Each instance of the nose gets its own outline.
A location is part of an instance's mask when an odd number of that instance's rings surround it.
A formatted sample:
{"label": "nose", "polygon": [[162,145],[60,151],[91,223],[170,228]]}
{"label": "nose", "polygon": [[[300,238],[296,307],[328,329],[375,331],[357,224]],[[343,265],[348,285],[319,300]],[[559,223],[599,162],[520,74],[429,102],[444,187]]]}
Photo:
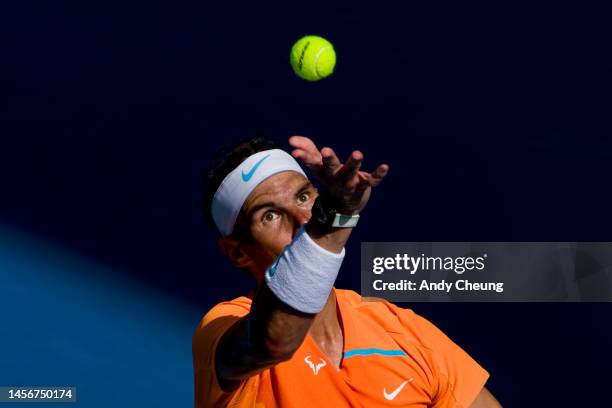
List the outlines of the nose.
{"label": "nose", "polygon": [[293,230],[292,237],[295,237],[300,227],[304,224],[308,222],[311,216],[311,210],[303,208],[296,208],[293,212],[292,216],[293,220]]}

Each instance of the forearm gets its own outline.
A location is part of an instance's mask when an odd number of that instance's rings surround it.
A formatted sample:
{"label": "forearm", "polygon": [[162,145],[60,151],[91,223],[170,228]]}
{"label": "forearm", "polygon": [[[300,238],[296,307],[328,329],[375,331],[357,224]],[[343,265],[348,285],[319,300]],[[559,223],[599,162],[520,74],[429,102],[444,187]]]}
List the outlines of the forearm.
{"label": "forearm", "polygon": [[311,225],[310,223],[306,225],[306,231],[313,240],[321,247],[331,252],[340,253],[345,246],[352,231],[352,228],[335,228],[322,231],[315,225]]}
{"label": "forearm", "polygon": [[[230,380],[246,378],[280,362],[289,359],[301,344],[318,312],[322,309],[327,301],[343,257],[342,250],[351,232],[346,229],[310,229],[314,237],[308,232],[309,228],[305,228],[283,252],[269,269],[266,281],[260,287],[252,304],[250,313],[240,321],[224,336],[217,352],[220,356],[218,363],[218,370],[220,377]],[[313,264],[313,259],[318,259],[317,265]]]}
{"label": "forearm", "polygon": [[[314,318],[317,313],[306,313],[283,302],[264,284],[260,289],[254,303],[250,332],[254,339],[262,339],[260,346],[264,347],[268,354],[276,358],[289,358],[301,344]],[[305,231],[316,244],[327,251],[337,254],[341,253],[351,233],[352,228],[329,228],[325,230],[306,224]],[[327,299],[331,290],[331,285],[320,288]],[[292,273],[304,273],[298,270]]]}
{"label": "forearm", "polygon": [[302,342],[308,331],[316,314],[308,314],[300,312],[286,305],[277,298],[264,283],[259,289],[253,301],[250,313],[235,324],[223,337],[217,350],[217,370],[219,378],[230,381],[244,379],[254,375],[289,358]]}

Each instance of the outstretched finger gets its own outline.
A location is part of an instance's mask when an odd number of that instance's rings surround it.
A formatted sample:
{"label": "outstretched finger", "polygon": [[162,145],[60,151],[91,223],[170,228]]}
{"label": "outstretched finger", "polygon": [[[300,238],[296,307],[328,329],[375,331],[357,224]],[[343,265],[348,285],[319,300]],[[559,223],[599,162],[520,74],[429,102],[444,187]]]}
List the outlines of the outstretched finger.
{"label": "outstretched finger", "polygon": [[307,137],[294,135],[289,138],[289,143],[295,150],[304,152],[305,154],[303,157],[303,159],[309,162],[315,162],[321,159],[320,153],[317,147],[313,141]]}
{"label": "outstretched finger", "polygon": [[345,163],[345,165],[341,168],[339,176],[345,179],[349,179],[357,174],[360,168],[363,161],[363,154],[359,151],[355,150],[357,151],[353,151]]}
{"label": "outstretched finger", "polygon": [[301,149],[293,149],[291,153],[292,157],[293,157],[302,161],[303,162],[309,161],[308,160],[308,158],[309,156],[307,152]]}
{"label": "outstretched finger", "polygon": [[385,164],[381,164],[371,173],[370,174],[370,183],[372,186],[376,186],[382,182],[383,178],[387,175],[389,170],[389,166]]}
{"label": "outstretched finger", "polygon": [[322,159],[320,153],[310,153],[304,150],[300,149],[295,149],[290,153],[293,157],[300,160],[303,164],[312,169],[318,169],[322,168]]}
{"label": "outstretched finger", "polygon": [[307,137],[301,136],[293,136],[289,138],[289,144],[295,149],[290,153],[293,157],[300,160],[303,164],[316,171],[322,166],[322,160],[321,155],[313,141]]}
{"label": "outstretched finger", "polygon": [[335,153],[332,149],[328,147],[324,147],[321,151],[322,158],[324,170],[326,175],[329,176],[335,174],[342,165],[339,159]]}

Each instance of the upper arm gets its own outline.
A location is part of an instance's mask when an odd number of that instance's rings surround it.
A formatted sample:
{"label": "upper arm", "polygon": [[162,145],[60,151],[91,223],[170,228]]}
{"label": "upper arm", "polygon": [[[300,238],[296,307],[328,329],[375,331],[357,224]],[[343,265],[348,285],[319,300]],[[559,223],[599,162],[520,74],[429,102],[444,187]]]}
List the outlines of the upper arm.
{"label": "upper arm", "polygon": [[225,391],[231,391],[236,389],[242,380],[249,378],[284,360],[284,355],[280,354],[273,354],[258,340],[254,338],[258,333],[252,333],[249,328],[252,324],[250,320],[253,316],[247,315],[235,322],[223,335],[220,339],[214,353],[214,367],[219,387]]}
{"label": "upper arm", "polygon": [[[287,306],[278,305],[276,298],[271,299],[261,298],[259,294],[252,303],[246,299],[220,303],[212,308],[206,315],[194,333],[192,344],[195,394],[196,407],[211,406],[230,406],[235,401],[255,401],[259,382],[258,373],[281,361],[285,356],[289,347],[279,345],[280,340],[274,340],[274,336],[290,340],[296,338],[296,326],[291,319],[278,313]],[[304,336],[308,328],[304,329]]]}
{"label": "upper arm", "polygon": [[247,313],[249,309],[239,305],[225,303],[214,307],[204,318],[194,334],[192,343],[194,378],[195,406],[198,407],[223,405],[235,398],[245,399],[251,393],[257,379],[239,384],[233,389],[231,393],[227,393],[228,389],[221,388],[217,373],[215,361],[216,350],[223,335]]}
{"label": "upper arm", "polygon": [[248,378],[283,361],[289,359],[301,344],[310,326],[315,315],[303,313],[295,310],[281,302],[264,284],[260,288],[254,300],[249,314],[243,317],[228,329],[221,338],[215,354],[215,365],[220,382],[231,388],[231,382]]}

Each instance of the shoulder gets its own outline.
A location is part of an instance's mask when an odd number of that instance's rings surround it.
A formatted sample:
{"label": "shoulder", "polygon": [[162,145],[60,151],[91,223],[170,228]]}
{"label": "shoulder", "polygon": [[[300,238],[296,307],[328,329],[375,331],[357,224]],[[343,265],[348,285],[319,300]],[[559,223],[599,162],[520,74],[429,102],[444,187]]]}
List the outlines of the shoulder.
{"label": "shoulder", "polygon": [[388,303],[388,301],[382,298],[374,297],[366,297],[361,295],[355,291],[347,289],[342,289],[334,288],[336,295],[342,299],[349,304],[353,306],[359,305],[363,303],[373,302],[377,302]]}
{"label": "shoulder", "polygon": [[353,290],[336,289],[336,294],[344,304],[355,314],[359,315],[359,317],[373,322],[379,326],[383,327],[386,331],[400,333],[404,331],[401,323],[406,323],[399,315],[408,314],[406,315],[415,314],[409,309],[403,309],[382,298],[372,297],[363,297]]}
{"label": "shoulder", "polygon": [[199,327],[204,327],[212,321],[223,316],[232,316],[241,317],[249,313],[251,307],[252,301],[251,299],[245,296],[240,296],[240,297],[227,301],[220,302],[214,306],[205,314],[200,323]]}
{"label": "shoulder", "polygon": [[251,305],[251,299],[242,296],[232,300],[221,302],[211,308],[200,321],[195,330],[192,337],[192,349],[194,361],[194,366],[198,369],[202,367],[210,366],[216,345],[219,340],[228,329],[242,317],[249,313]]}
{"label": "shoulder", "polygon": [[413,342],[420,343],[424,345],[429,345],[428,337],[435,327],[432,323],[409,308],[404,308],[394,304],[384,299],[375,297],[363,297],[357,293],[351,290],[336,289],[336,293],[353,312],[358,314],[362,317],[375,322],[389,332],[396,333],[400,333]]}
{"label": "shoulder", "polygon": [[249,313],[251,306],[252,300],[245,296],[241,296],[232,300],[220,302],[210,309],[199,322],[193,334],[193,342],[194,348],[198,345],[204,344],[209,347],[211,341],[220,336],[233,324],[242,317]]}
{"label": "shoulder", "polygon": [[257,376],[241,382],[239,387],[229,392],[224,391],[220,386],[216,375],[215,362],[216,348],[224,334],[238,321],[250,311],[252,299],[242,296],[232,300],[221,302],[212,307],[203,317],[196,328],[192,340],[192,351],[195,391],[195,406],[234,406],[237,400],[247,398],[254,401],[258,382]]}

